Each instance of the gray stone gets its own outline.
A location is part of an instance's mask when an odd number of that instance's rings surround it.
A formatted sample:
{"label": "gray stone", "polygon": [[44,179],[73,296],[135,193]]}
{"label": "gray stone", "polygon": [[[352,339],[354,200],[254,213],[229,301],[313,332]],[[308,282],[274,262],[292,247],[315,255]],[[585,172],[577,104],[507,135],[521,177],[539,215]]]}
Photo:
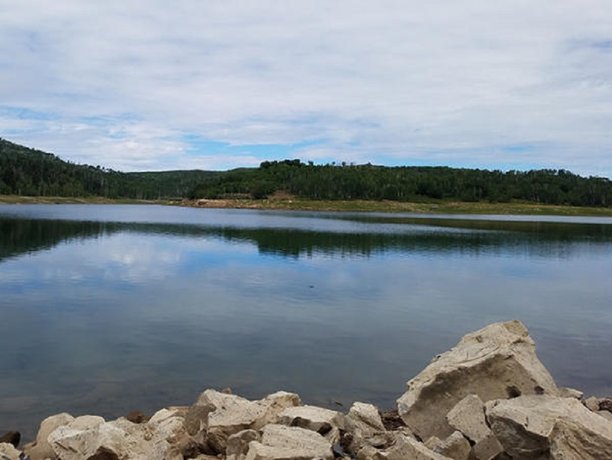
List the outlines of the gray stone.
{"label": "gray stone", "polygon": [[456,460],[468,460],[471,450],[472,450],[470,444],[460,431],[455,431],[453,434],[433,447],[433,448],[425,444],[429,449],[446,457]]}
{"label": "gray stone", "polygon": [[489,401],[486,405],[486,415],[490,426],[508,454],[515,458],[536,458],[549,453],[552,459],[597,459],[608,458],[612,449],[612,423],[592,412],[575,399],[541,395],[543,396],[523,396],[508,400]]}
{"label": "gray stone", "polygon": [[524,325],[517,320],[503,323],[496,323],[464,336],[458,344],[447,352],[440,355],[418,375],[407,383],[408,391],[398,399],[398,411],[403,420],[413,432],[423,440],[435,435],[444,439],[455,431],[446,421],[445,416],[457,403],[470,394],[476,394],[484,401],[530,394],[547,394],[556,395],[558,391],[553,379],[535,355],[535,345]]}
{"label": "gray stone", "polygon": [[446,419],[449,425],[460,432],[475,443],[485,438],[491,434],[491,429],[486,425],[484,402],[476,395],[472,394],[465,397],[450,410],[446,416]]}

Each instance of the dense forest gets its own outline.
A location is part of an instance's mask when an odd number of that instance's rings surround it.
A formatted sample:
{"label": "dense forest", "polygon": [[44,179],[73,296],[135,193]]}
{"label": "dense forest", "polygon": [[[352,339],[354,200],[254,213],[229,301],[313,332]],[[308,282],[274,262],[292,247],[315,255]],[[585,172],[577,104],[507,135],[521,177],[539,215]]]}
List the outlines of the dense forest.
{"label": "dense forest", "polygon": [[98,196],[112,198],[130,198],[143,199],[176,198],[184,197],[191,193],[195,186],[218,173],[203,171],[179,171],[124,173],[96,166],[74,164],[63,160],[52,154],[21,146],[0,138],[0,194],[32,196],[62,196],[75,197]]}
{"label": "dense forest", "polygon": [[262,198],[279,191],[310,199],[342,200],[360,199],[372,200],[421,201],[431,199],[502,202],[517,200],[549,204],[563,204],[583,206],[609,206],[612,199],[612,181],[606,178],[592,177],[585,178],[564,170],[507,171],[509,172],[443,167],[390,167],[367,165],[330,164],[324,165],[304,164],[299,159],[269,162],[263,162],[258,169],[235,170],[209,179],[194,190],[192,198],[214,198],[246,195],[256,198]]}
{"label": "dense forest", "polygon": [[612,199],[612,182],[608,178],[582,177],[565,170],[497,171],[443,167],[390,167],[370,165],[335,164],[316,165],[311,162],[305,163],[299,160],[265,161],[257,168],[241,168],[223,172],[205,171],[179,171],[124,173],[96,166],[80,165],[64,161],[54,155],[25,147],[0,139],[0,194],[39,196],[99,196],[113,198],[157,199],[162,198],[265,198],[275,193],[281,192],[309,199],[344,200],[352,199],[410,201],[444,200],[501,202],[522,201],[549,204],[610,207]]}

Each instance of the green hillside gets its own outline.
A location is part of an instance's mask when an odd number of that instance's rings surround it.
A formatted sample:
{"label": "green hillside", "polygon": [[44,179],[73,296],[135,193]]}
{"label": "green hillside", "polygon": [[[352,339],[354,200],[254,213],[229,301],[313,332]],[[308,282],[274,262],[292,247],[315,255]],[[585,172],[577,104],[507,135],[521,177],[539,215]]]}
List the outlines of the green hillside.
{"label": "green hillside", "polygon": [[565,170],[497,171],[443,167],[387,167],[383,166],[336,164],[316,165],[298,160],[266,161],[257,168],[240,168],[223,172],[193,170],[125,173],[98,167],[67,162],[52,154],[28,148],[0,139],[0,194],[30,196],[90,197],[148,199],[181,198],[248,198],[261,199],[278,192],[312,200],[387,200],[409,202],[420,202],[430,200],[448,200],[470,202],[504,202],[517,201],[546,204],[600,207],[610,207],[612,200],[612,180],[599,177],[582,177]]}
{"label": "green hillside", "polygon": [[195,186],[219,173],[200,171],[177,171],[130,173],[124,173],[103,168],[67,162],[52,154],[22,146],[0,138],[0,194],[11,195],[80,197],[97,196],[112,198],[125,198],[148,199],[184,197],[190,194]]}
{"label": "green hillside", "polygon": [[585,178],[564,170],[507,171],[509,172],[443,167],[390,167],[370,165],[329,164],[325,165],[304,164],[299,160],[286,160],[278,162],[264,162],[256,169],[228,171],[224,174],[211,178],[197,187],[193,193],[192,198],[219,198],[249,196],[253,198],[262,198],[280,191],[303,198],[318,200],[386,200],[412,202],[431,200],[447,200],[473,202],[485,201],[494,202],[524,201],[534,203],[581,206],[609,207],[612,200],[612,181],[606,178],[592,177]]}

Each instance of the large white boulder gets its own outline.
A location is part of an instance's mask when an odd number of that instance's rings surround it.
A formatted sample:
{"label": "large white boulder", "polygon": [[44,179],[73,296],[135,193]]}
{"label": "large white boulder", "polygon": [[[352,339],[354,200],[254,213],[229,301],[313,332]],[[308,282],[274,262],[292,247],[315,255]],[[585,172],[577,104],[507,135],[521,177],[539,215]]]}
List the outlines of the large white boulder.
{"label": "large white boulder", "polygon": [[436,358],[420,373],[407,383],[408,391],[398,399],[398,412],[410,429],[424,440],[432,436],[446,439],[454,430],[447,422],[445,416],[457,403],[470,394],[475,394],[484,401],[530,394],[547,394],[556,395],[558,390],[554,380],[536,356],[534,343],[524,325],[517,320],[501,323],[496,323],[464,336],[456,346]]}
{"label": "large white boulder", "polygon": [[74,420],[74,417],[67,413],[61,413],[45,418],[41,423],[35,442],[24,445],[24,453],[29,456],[33,460],[41,460],[50,459],[55,460],[57,457],[48,441],[48,435],[57,428],[68,424]]}
{"label": "large white boulder", "polygon": [[505,451],[514,458],[538,458],[538,456],[548,456],[553,459],[597,459],[610,458],[612,451],[612,422],[590,411],[574,398],[563,398],[544,395],[539,396],[529,395],[506,400],[489,401],[486,405],[486,417],[491,428],[504,447]]}

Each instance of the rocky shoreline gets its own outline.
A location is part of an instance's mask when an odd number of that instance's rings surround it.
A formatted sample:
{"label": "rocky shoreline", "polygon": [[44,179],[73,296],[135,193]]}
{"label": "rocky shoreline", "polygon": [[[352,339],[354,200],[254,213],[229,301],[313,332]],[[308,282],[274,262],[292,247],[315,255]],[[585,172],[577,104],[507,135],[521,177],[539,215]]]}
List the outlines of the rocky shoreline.
{"label": "rocky shoreline", "polygon": [[407,383],[407,390],[397,401],[397,410],[384,413],[371,404],[355,402],[347,413],[303,404],[297,394],[280,391],[254,402],[225,391],[205,390],[192,406],[163,408],[150,417],[135,412],[110,422],[93,415],[74,417],[65,413],[54,415],[43,420],[35,440],[19,448],[19,433],[8,433],[0,438],[0,460],[180,460],[184,459],[273,460],[340,459],[406,460],[603,459],[612,458],[612,398],[585,398],[579,390],[559,387],[536,356],[534,343],[524,325],[517,321],[492,324],[465,336],[450,350],[435,357],[425,369]]}

